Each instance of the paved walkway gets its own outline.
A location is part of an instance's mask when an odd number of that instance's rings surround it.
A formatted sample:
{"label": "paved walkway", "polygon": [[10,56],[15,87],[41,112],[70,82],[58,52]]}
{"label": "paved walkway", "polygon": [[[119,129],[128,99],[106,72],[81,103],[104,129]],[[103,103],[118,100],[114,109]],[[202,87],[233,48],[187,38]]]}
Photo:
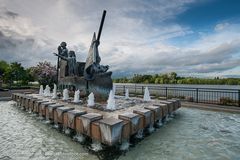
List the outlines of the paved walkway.
{"label": "paved walkway", "polygon": [[19,90],[14,90],[4,91],[0,91],[0,101],[6,101],[11,100],[11,97],[12,93],[22,93],[27,92],[36,93],[37,91],[38,90],[30,89],[21,89]]}
{"label": "paved walkway", "polygon": [[184,107],[194,108],[206,110],[220,111],[227,112],[236,113],[240,114],[240,107],[234,106],[217,105],[211,104],[197,103],[189,102],[181,102],[183,108]]}

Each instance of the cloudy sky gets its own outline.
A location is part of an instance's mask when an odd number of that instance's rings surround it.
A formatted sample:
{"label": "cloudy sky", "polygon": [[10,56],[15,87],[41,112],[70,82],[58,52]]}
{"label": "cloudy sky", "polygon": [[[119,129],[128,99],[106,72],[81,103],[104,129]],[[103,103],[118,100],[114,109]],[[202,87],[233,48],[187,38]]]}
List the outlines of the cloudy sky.
{"label": "cloudy sky", "polygon": [[240,1],[236,0],[0,0],[0,59],[10,62],[18,61],[27,67],[36,65],[40,61],[46,60],[56,64],[56,58],[52,53],[57,52],[57,48],[61,41],[66,41],[68,45],[68,49],[76,52],[78,61],[85,61],[92,37],[94,31],[97,33],[103,9],[107,9],[107,13],[101,39],[101,43],[99,47],[100,55],[102,59],[102,64],[109,65],[115,76],[128,76],[135,73],[149,74],[164,73],[174,71],[183,76],[189,76],[212,77],[216,76],[225,77],[240,77]]}

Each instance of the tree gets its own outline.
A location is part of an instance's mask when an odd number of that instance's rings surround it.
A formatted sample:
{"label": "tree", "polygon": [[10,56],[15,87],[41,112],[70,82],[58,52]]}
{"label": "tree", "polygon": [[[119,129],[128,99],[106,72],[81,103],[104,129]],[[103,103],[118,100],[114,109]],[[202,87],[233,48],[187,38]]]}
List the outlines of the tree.
{"label": "tree", "polygon": [[0,63],[0,77],[3,76],[3,75],[6,71],[8,69],[9,65],[6,61],[1,60]]}
{"label": "tree", "polygon": [[16,62],[12,62],[14,63],[11,63],[9,67],[8,66],[5,72],[4,71],[3,78],[4,82],[9,84],[11,86],[15,80],[17,83],[18,84],[26,84],[28,82],[26,78],[27,74],[25,69],[21,65],[21,63]]}
{"label": "tree", "polygon": [[31,72],[30,70],[31,75],[37,79],[40,84],[45,85],[49,85],[53,86],[54,83],[56,83],[57,77],[57,71],[56,67],[51,64],[50,62],[45,61],[43,62],[39,62],[37,66],[33,67],[30,68]]}

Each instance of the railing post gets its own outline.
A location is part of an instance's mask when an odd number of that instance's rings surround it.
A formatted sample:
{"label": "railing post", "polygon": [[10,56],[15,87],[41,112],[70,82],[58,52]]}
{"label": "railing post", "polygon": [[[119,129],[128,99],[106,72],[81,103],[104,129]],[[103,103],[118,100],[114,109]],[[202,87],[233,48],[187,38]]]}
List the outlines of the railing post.
{"label": "railing post", "polygon": [[123,94],[125,94],[125,84],[123,87]]}
{"label": "railing post", "polygon": [[168,87],[166,87],[165,91],[166,99],[168,99]]}
{"label": "railing post", "polygon": [[196,103],[198,103],[198,87],[196,90]]}
{"label": "railing post", "polygon": [[142,95],[144,95],[144,87],[142,85]]}
{"label": "railing post", "polygon": [[238,90],[238,105],[240,108],[240,90]]}

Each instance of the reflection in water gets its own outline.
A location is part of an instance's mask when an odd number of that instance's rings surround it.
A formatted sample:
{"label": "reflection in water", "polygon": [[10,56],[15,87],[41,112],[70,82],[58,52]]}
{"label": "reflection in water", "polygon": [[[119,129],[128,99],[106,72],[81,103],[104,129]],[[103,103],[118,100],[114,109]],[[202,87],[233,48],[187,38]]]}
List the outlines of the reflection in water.
{"label": "reflection in water", "polygon": [[138,159],[142,160],[151,159],[232,159],[240,159],[239,150],[240,152],[240,115],[235,114],[207,111],[193,109],[181,108],[175,117],[165,125],[158,129],[149,136],[147,136],[142,140],[135,139],[131,140],[129,152],[124,153],[115,148],[106,147],[97,153],[90,150],[91,144],[86,140],[84,144],[80,144],[72,140],[67,136],[53,129],[51,125],[43,123],[34,115],[21,110],[21,109],[13,106],[14,102],[0,102],[0,128],[0,159],[37,159],[67,159],[71,160],[76,159],[130,159]]}

